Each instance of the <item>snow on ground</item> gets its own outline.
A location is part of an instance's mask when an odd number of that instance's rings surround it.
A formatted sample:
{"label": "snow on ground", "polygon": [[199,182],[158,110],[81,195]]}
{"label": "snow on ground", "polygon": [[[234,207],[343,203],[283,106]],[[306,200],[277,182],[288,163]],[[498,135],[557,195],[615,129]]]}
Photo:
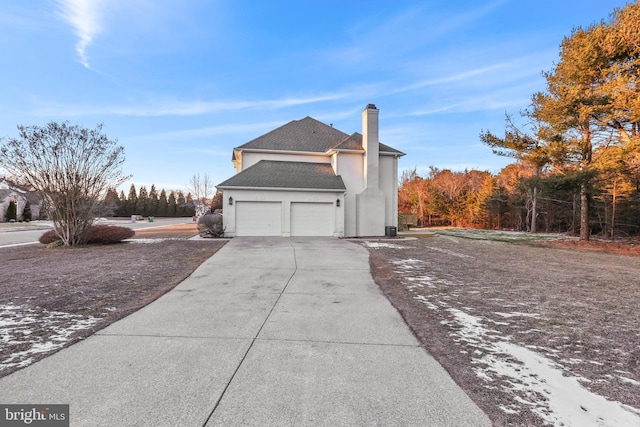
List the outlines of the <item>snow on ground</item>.
{"label": "snow on ground", "polygon": [[473,258],[472,256],[460,253],[446,249],[442,248],[426,246],[428,249],[443,253],[461,258]]}
{"label": "snow on ground", "polygon": [[162,242],[168,240],[177,240],[179,239],[161,238],[154,238],[156,239],[148,238],[140,238],[138,239],[128,239],[124,240],[125,242],[136,243],[146,244],[157,243]]}
{"label": "snow on ground", "polygon": [[400,249],[404,249],[404,247],[400,245],[390,243],[382,242],[367,241],[363,241],[362,243],[365,247],[377,249],[380,248]]}
{"label": "snow on ground", "polygon": [[458,228],[439,228],[434,230],[435,233],[442,236],[450,236],[470,239],[485,240],[514,241],[548,240],[566,239],[567,236],[555,233],[537,233],[533,234],[521,231],[495,230],[470,229]]}
{"label": "snow on ground", "polygon": [[[493,330],[486,328],[479,317],[472,316],[457,309],[451,308],[447,310],[454,316],[456,326],[459,330],[451,334],[480,350],[481,356],[475,361],[479,366],[475,371],[480,378],[492,380],[494,376],[510,379],[508,389],[526,397],[520,399],[520,403],[527,405],[535,413],[551,425],[580,426],[640,426],[640,411],[607,399],[588,390],[579,383],[585,379],[573,376],[564,376],[564,367],[525,347],[509,342],[509,337],[502,337]],[[505,408],[516,412],[517,408]]]}
{"label": "snow on ground", "polygon": [[22,368],[31,364],[37,354],[47,352],[61,348],[68,342],[72,334],[80,330],[91,328],[99,319],[94,317],[86,317],[62,312],[50,311],[40,308],[35,309],[17,305],[0,305],[0,343],[3,348],[14,346],[23,350],[16,351],[7,357],[0,361],[0,373],[9,368],[15,367]]}
{"label": "snow on ground", "polygon": [[[424,274],[425,261],[410,259],[391,261],[402,278],[406,288],[415,294],[415,299],[425,304],[428,309],[448,314],[441,323],[450,328],[453,339],[475,349],[471,353],[478,378],[489,383],[499,379],[504,391],[514,396],[514,405],[500,406],[504,412],[510,414],[521,413],[519,408],[527,407],[549,425],[578,426],[640,426],[640,410],[609,400],[586,389],[581,383],[588,380],[574,376],[566,376],[567,369],[532,349],[512,342],[512,337],[503,335],[498,331],[487,326],[491,319],[474,316],[458,308],[454,308],[438,294],[429,294],[427,290],[437,287],[438,283],[451,283],[445,279],[434,278]],[[496,312],[500,317],[507,318],[528,316],[535,317],[540,315],[515,311],[508,313]]]}

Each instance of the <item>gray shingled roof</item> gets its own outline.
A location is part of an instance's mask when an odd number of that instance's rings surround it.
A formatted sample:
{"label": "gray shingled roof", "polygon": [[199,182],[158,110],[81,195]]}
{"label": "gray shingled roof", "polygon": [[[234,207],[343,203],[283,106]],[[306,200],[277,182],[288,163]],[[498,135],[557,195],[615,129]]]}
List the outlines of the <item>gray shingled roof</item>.
{"label": "gray shingled roof", "polygon": [[347,191],[341,176],[336,176],[330,164],[322,163],[275,161],[262,160],[218,185],[219,188],[233,187],[256,188],[290,188],[303,189],[326,190]]}
{"label": "gray shingled roof", "polygon": [[331,148],[337,150],[363,150],[362,143],[362,135],[358,133],[355,133],[350,136],[346,137],[337,145]]}
{"label": "gray shingled roof", "polygon": [[334,128],[316,120],[310,117],[306,117],[301,120],[295,120],[284,125],[238,147],[240,149],[256,149],[311,152],[325,152],[342,141],[348,135]]}
{"label": "gray shingled roof", "polygon": [[[324,153],[331,149],[356,150],[363,150],[362,143],[362,135],[358,132],[349,135],[310,117],[306,117],[301,120],[294,120],[264,135],[263,135],[236,148],[240,150],[247,149],[310,152]],[[379,148],[380,152],[403,155],[405,154],[384,144],[380,143]]]}

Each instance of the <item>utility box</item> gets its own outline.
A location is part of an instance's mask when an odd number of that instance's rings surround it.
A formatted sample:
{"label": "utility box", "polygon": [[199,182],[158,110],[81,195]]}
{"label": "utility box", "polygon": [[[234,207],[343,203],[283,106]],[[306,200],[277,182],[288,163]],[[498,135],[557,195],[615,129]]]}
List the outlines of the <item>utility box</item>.
{"label": "utility box", "polygon": [[385,236],[394,237],[398,236],[397,235],[397,227],[393,226],[386,226],[385,229]]}

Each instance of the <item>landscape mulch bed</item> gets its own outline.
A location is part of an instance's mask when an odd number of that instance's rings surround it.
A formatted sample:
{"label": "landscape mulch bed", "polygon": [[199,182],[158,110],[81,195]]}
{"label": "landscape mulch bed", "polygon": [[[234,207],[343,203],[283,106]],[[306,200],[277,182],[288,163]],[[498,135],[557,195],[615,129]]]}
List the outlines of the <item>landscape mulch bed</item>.
{"label": "landscape mulch bed", "polygon": [[[224,245],[225,241],[212,239],[186,240],[197,234],[196,224],[180,225],[138,230],[131,241],[110,245],[93,245],[69,248],[60,247],[47,249],[44,245],[34,245],[0,248],[0,275],[1,279],[0,308],[5,308],[5,314],[19,315],[19,323],[31,326],[18,332],[29,339],[21,343],[19,337],[5,330],[0,338],[5,341],[0,349],[0,362],[9,360],[12,354],[28,351],[35,341],[41,348],[52,331],[28,320],[44,313],[45,319],[59,318],[56,328],[64,328],[64,323],[76,319],[89,320],[90,327],[63,333],[60,340],[64,340],[64,345],[54,347],[55,351],[86,337],[148,304],[166,293],[190,275],[195,269]],[[7,375],[20,367],[15,359],[9,366],[0,366],[0,376]],[[23,356],[31,363],[51,353],[51,351],[43,351]],[[11,323],[11,319],[4,319],[4,325]],[[42,342],[37,342],[40,334]]]}

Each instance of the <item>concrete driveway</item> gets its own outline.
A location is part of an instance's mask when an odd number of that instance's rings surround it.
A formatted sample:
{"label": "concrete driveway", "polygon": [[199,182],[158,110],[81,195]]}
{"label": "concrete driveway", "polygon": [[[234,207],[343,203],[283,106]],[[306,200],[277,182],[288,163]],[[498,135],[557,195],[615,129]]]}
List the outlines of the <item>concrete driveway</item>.
{"label": "concrete driveway", "polygon": [[234,238],[175,289],[152,304],[71,347],[0,380],[0,403],[69,403],[71,410],[71,425],[210,426],[249,425],[299,426],[338,425],[490,426],[490,421],[419,344],[399,315],[374,284],[369,271],[368,252],[358,244],[332,238]]}

